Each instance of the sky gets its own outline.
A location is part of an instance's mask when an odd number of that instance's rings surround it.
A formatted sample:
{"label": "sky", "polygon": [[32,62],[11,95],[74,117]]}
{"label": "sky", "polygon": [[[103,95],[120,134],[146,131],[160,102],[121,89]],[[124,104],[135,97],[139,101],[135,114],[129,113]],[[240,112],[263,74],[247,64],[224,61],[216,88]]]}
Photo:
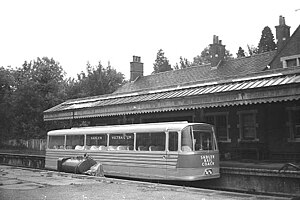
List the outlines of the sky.
{"label": "sky", "polygon": [[25,61],[35,60],[39,57],[49,57],[60,63],[68,77],[76,77],[81,71],[85,71],[88,62],[92,65],[97,65],[99,61],[105,68],[109,63],[113,68],[124,74],[126,79],[130,79],[130,63],[134,56],[140,56],[144,66],[144,75],[151,74],[158,50],[162,49],[173,67],[179,60],[180,56],[192,61],[195,56],[200,55],[201,51],[213,42],[213,35],[217,35],[229,51],[235,56],[240,46],[246,51],[248,45],[258,46],[263,28],[269,25],[276,40],[275,26],[279,24],[279,15],[285,17],[286,24],[290,26],[291,35],[300,24],[300,0],[252,0],[248,1],[238,0],[215,0],[211,1],[195,0],[67,0],[0,0],[0,66],[21,67]]}

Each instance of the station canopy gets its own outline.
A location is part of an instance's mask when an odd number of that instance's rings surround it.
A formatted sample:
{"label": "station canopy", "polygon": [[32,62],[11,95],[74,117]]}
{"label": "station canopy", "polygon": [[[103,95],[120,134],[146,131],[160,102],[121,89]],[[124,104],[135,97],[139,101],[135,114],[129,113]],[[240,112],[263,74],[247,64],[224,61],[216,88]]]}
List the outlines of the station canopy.
{"label": "station canopy", "polygon": [[240,105],[287,101],[300,99],[300,70],[296,68],[290,70],[282,69],[278,70],[266,71],[243,76],[233,76],[217,80],[203,81],[194,82],[187,85],[177,85],[169,87],[159,88],[142,91],[125,93],[115,93],[106,95],[77,99],[67,101],[45,111],[44,112],[44,121],[99,117],[126,115],[148,113],[173,111],[203,108]]}

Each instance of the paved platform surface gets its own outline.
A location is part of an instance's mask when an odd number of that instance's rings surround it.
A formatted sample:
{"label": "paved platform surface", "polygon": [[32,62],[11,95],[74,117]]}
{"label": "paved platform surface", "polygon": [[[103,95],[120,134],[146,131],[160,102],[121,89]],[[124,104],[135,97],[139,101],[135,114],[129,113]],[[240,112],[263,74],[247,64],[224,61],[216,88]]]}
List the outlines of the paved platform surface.
{"label": "paved platform surface", "polygon": [[96,177],[41,170],[0,165],[0,200],[32,200],[39,199],[48,200],[52,199],[75,200],[104,199],[106,200],[123,199],[133,199],[152,200],[156,199],[171,200],[180,200],[184,199],[195,200],[239,200],[248,199],[269,200],[273,199],[276,200],[291,199],[286,197],[280,197],[260,195],[247,194],[213,190],[177,186],[173,186],[162,184],[114,179],[102,177]]}
{"label": "paved platform surface", "polygon": [[[247,160],[240,160],[238,161],[230,160],[228,161],[220,161],[220,167],[224,167],[241,168],[245,168],[260,169],[279,170],[286,164],[290,162],[284,162],[266,161]],[[292,163],[298,166],[300,166],[300,163]],[[291,167],[290,169],[292,170],[296,170],[296,169]]]}

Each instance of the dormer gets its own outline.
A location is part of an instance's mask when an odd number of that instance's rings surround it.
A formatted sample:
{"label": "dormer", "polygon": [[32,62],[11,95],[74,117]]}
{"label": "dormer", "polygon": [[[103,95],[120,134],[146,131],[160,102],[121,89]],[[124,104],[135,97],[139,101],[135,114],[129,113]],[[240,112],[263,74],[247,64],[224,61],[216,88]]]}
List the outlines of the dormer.
{"label": "dormer", "polygon": [[282,57],[280,59],[281,63],[282,61],[282,66],[283,68],[292,67],[300,66],[300,54],[295,55]]}

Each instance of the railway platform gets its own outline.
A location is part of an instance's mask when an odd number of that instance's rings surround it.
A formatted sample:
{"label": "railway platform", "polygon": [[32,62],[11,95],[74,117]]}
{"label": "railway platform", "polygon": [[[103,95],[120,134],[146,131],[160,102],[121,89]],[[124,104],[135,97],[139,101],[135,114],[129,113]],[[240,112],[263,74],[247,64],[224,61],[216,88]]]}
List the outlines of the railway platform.
{"label": "railway platform", "polygon": [[16,200],[20,199],[25,200],[30,199],[39,199],[48,200],[55,199],[76,200],[105,199],[109,200],[118,199],[137,199],[150,200],[154,199],[173,200],[181,199],[222,200],[241,200],[245,199],[270,200],[283,200],[290,199],[293,197],[281,196],[275,196],[251,194],[232,192],[217,190],[205,189],[182,186],[166,185],[167,184],[153,183],[109,178],[103,177],[95,177],[84,175],[73,174],[43,170],[0,165],[0,199],[7,200],[13,199]]}
{"label": "railway platform", "polygon": [[[299,168],[300,163],[274,162],[263,160],[258,161],[256,160],[228,160],[220,162],[220,168],[221,178],[202,181],[198,181],[195,186],[199,188],[214,189],[232,191],[279,195],[285,195],[300,196],[300,172]],[[29,152],[21,151],[0,151],[0,163],[15,166],[23,166],[27,164],[32,164],[30,167],[43,169],[44,155],[40,152],[36,153],[31,151]],[[38,164],[34,163],[38,161]]]}

